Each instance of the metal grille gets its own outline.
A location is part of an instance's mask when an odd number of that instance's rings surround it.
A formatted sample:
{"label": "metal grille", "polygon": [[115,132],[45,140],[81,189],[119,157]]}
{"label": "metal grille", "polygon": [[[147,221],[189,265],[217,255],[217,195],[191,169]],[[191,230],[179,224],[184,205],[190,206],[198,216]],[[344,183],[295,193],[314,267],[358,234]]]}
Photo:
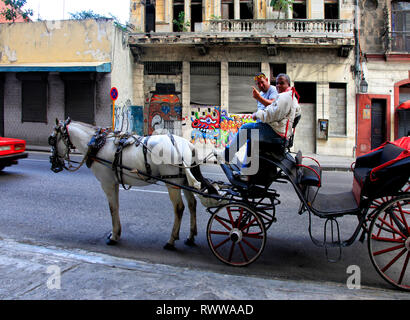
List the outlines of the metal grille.
{"label": "metal grille", "polygon": [[229,62],[229,75],[232,76],[253,76],[257,73],[261,71],[261,64],[256,62]]}
{"label": "metal grille", "polygon": [[190,65],[190,74],[193,75],[212,75],[219,76],[220,74],[220,63],[218,62],[191,62]]}
{"label": "metal grille", "polygon": [[144,62],[144,74],[149,75],[159,74],[168,75],[174,75],[181,74],[182,72],[182,62],[156,62],[146,61],[148,62]]}

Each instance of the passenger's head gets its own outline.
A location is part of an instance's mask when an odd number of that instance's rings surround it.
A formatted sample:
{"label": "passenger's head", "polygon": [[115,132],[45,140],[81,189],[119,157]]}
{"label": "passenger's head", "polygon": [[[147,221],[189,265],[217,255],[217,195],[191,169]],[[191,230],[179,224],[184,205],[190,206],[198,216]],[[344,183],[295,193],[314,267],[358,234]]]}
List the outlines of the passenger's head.
{"label": "passenger's head", "polygon": [[254,78],[255,82],[255,83],[261,91],[265,92],[269,89],[270,85],[269,81],[265,74],[261,72],[257,73]]}
{"label": "passenger's head", "polygon": [[277,75],[276,80],[276,86],[278,93],[281,93],[286,91],[290,86],[290,78],[287,74],[281,73]]}

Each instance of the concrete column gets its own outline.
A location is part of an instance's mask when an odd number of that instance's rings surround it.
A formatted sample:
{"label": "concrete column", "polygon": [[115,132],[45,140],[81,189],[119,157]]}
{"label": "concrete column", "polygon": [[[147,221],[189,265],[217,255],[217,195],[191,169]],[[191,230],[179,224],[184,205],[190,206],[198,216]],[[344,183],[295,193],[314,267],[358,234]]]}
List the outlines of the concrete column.
{"label": "concrete column", "polygon": [[229,111],[229,79],[228,66],[228,62],[226,61],[221,61],[221,77],[220,81],[221,85],[220,91],[221,89],[221,110],[224,110]]}
{"label": "concrete column", "polygon": [[191,0],[185,0],[184,3],[184,14],[185,12],[184,18],[184,22],[187,23],[188,21],[191,26]]}
{"label": "concrete column", "polygon": [[234,0],[234,19],[240,19],[240,0]]}
{"label": "concrete column", "polygon": [[184,125],[182,128],[182,135],[185,139],[190,140],[191,126],[190,115],[191,111],[190,104],[190,61],[183,61],[182,64],[182,91],[181,89],[182,95],[182,122]]}
{"label": "concrete column", "polygon": [[263,72],[268,78],[269,80],[270,78],[270,66],[268,62],[262,62],[261,65],[261,72]]}
{"label": "concrete column", "polygon": [[135,63],[134,65],[133,72],[133,86],[132,84],[133,92],[133,102],[131,102],[135,105],[139,105],[144,106],[145,101],[144,98],[144,65],[139,63]]}

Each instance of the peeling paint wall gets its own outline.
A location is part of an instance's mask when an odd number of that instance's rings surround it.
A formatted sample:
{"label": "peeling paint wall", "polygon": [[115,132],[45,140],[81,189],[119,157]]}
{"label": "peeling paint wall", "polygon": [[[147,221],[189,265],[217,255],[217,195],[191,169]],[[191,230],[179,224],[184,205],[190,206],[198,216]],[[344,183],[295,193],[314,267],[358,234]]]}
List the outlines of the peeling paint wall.
{"label": "peeling paint wall", "polygon": [[77,21],[71,20],[64,21],[50,21],[10,24],[0,24],[0,38],[1,64],[8,64],[17,63],[21,64],[40,63],[67,62],[111,62],[111,56],[112,38],[114,30],[113,22],[109,20],[104,21],[86,20]]}

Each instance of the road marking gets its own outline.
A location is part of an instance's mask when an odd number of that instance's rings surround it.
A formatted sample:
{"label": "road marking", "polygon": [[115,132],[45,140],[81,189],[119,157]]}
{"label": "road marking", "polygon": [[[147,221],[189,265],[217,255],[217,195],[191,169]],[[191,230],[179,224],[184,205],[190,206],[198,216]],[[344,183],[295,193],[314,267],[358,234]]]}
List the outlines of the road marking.
{"label": "road marking", "polygon": [[[149,190],[140,189],[134,188],[132,188],[126,191],[142,192],[151,193],[167,194],[168,193],[167,191],[163,191]],[[121,187],[120,190],[124,190],[124,191],[126,190]]]}

